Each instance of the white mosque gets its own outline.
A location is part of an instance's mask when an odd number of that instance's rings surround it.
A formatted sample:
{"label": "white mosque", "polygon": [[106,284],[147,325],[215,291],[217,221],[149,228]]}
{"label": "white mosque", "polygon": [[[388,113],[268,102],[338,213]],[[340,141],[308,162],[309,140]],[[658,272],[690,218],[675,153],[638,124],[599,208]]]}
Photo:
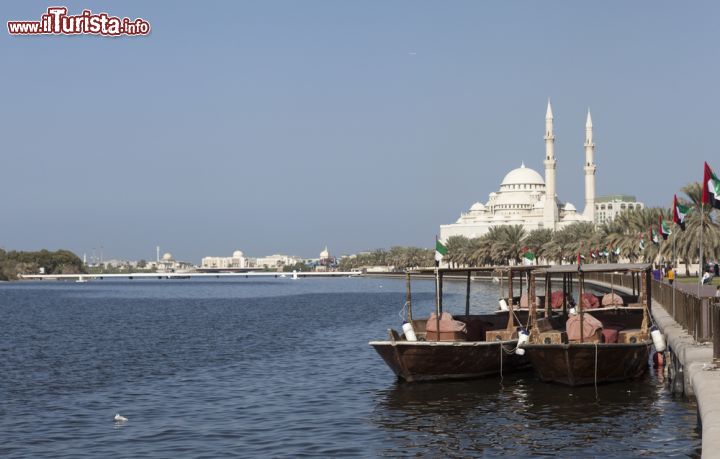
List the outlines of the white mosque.
{"label": "white mosque", "polygon": [[556,196],[556,162],[554,151],[553,112],[549,100],[546,115],[545,142],[545,180],[539,173],[523,164],[518,168],[510,171],[503,179],[499,191],[490,193],[488,203],[477,202],[454,223],[440,226],[440,238],[445,241],[449,236],[462,235],[471,238],[479,237],[488,232],[491,227],[502,225],[522,225],[528,232],[540,228],[559,229],[574,222],[595,222],[595,180],[596,166],[594,162],[594,149],[591,114],[588,110],[586,125],[585,158],[584,172],[585,176],[585,208],[580,214],[572,203],[561,203]]}

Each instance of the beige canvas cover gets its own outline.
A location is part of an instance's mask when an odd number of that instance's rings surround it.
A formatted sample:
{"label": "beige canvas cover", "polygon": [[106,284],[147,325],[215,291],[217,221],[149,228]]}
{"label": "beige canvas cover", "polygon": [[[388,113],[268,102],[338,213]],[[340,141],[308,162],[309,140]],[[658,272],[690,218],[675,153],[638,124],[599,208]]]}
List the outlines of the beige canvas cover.
{"label": "beige canvas cover", "polygon": [[618,294],[612,293],[608,293],[603,296],[602,301],[602,305],[605,306],[622,306],[624,303],[622,299]]}
{"label": "beige canvas cover", "polygon": [[[520,307],[523,308],[528,308],[530,307],[530,303],[528,300],[528,296],[527,292],[524,292],[520,298]],[[538,299],[539,298],[535,297],[535,306],[539,306]]]}
{"label": "beige canvas cover", "polygon": [[[585,313],[583,319],[583,336],[587,338],[594,335],[598,330],[602,330],[603,326],[599,320],[588,313]],[[569,341],[580,341],[580,314],[576,314],[570,316],[566,323],[566,329]]]}
{"label": "beige canvas cover", "polygon": [[[452,315],[447,312],[443,312],[440,317],[440,332],[455,332],[466,333],[467,329],[466,324],[460,321],[454,320]],[[433,312],[430,316],[426,324],[426,332],[437,332],[437,325],[436,314]]]}

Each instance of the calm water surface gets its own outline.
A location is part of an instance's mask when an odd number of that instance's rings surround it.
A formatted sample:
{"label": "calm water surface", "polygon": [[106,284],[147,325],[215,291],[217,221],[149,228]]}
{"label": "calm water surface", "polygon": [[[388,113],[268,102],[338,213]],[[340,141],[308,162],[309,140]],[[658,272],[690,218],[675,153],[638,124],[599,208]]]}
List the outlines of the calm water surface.
{"label": "calm water surface", "polygon": [[[661,374],[651,371],[644,380],[598,387],[598,400],[594,388],[569,388],[536,382],[530,372],[470,382],[401,384],[366,342],[386,336],[386,328],[400,326],[399,312],[404,301],[404,282],[398,279],[346,279],[190,280],[69,283],[17,283],[0,285],[0,457],[215,457],[220,456],[321,457],[424,456],[442,457],[497,456],[627,457],[692,456],[700,454],[695,405],[669,396]],[[477,281],[473,287],[474,312],[495,309],[498,287]],[[417,316],[432,309],[432,282],[414,284],[414,306]],[[446,286],[446,308],[459,311],[464,307],[464,283],[450,283]],[[130,419],[124,424],[112,422],[116,412]]]}

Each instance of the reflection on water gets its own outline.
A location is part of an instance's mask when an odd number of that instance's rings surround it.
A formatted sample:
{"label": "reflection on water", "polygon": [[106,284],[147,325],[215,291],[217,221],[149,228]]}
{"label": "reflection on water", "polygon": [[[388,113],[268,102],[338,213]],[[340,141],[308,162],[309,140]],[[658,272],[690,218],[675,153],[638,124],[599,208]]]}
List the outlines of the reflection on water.
{"label": "reflection on water", "polygon": [[[683,407],[674,408],[677,404],[664,386],[661,369],[659,373],[652,371],[642,380],[599,386],[597,400],[594,386],[574,388],[537,382],[531,372],[504,376],[502,385],[494,378],[474,381],[422,384],[397,383],[376,393],[376,406],[371,421],[390,433],[408,455],[422,455],[430,448],[452,457],[466,457],[472,455],[508,455],[517,456],[558,455],[568,457],[604,456],[617,457],[640,456],[700,456],[694,416]],[[384,450],[382,454],[395,455],[396,450]]]}

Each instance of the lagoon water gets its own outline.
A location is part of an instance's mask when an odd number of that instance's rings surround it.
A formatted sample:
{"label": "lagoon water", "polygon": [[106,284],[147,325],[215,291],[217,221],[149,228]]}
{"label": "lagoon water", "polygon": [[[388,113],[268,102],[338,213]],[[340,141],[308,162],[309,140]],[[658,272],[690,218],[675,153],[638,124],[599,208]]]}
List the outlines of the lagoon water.
{"label": "lagoon water", "polygon": [[[430,456],[435,457],[507,456],[618,457],[697,456],[700,451],[695,404],[671,397],[660,373],[650,370],[643,380],[600,386],[595,388],[570,388],[537,382],[529,372],[475,381],[421,384],[400,384],[367,342],[387,337],[387,328],[400,326],[399,312],[404,302],[404,280],[342,278],[326,279],[95,281],[84,284],[27,282],[0,285],[0,457],[300,457]],[[496,308],[497,285],[474,282],[473,311],[484,312]],[[429,313],[433,305],[432,281],[413,284],[415,316]],[[447,283],[445,305],[452,312],[462,310],[464,283]],[[113,422],[116,412],[128,418],[126,423]]]}

